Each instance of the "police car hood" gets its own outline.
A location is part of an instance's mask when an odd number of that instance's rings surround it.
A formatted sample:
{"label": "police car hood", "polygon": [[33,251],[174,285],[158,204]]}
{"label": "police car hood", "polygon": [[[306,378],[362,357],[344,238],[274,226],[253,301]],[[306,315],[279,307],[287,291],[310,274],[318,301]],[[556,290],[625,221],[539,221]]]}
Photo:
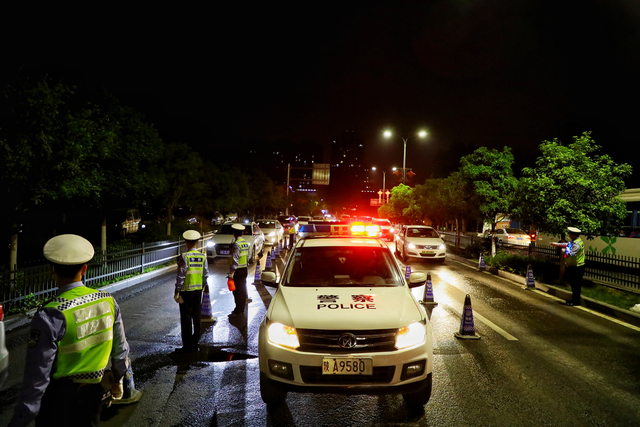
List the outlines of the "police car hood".
{"label": "police car hood", "polygon": [[302,329],[386,329],[403,327],[420,320],[424,319],[424,312],[412,296],[409,289],[403,286],[391,287],[289,287],[281,286],[272,303],[272,309],[270,315],[271,320]]}

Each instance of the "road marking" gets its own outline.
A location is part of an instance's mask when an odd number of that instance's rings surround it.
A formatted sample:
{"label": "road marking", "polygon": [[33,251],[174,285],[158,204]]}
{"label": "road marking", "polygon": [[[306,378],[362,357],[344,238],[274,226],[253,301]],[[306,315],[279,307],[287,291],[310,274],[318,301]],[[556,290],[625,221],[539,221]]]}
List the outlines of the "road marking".
{"label": "road marking", "polygon": [[[485,324],[508,340],[513,341],[517,341],[518,339],[501,328],[494,323],[478,313],[474,309],[473,314],[475,318],[477,318]],[[462,312],[453,306],[449,304],[448,307],[452,309],[455,313],[462,317]]]}
{"label": "road marking", "polygon": [[168,336],[169,336],[173,337],[178,335],[181,331],[181,328],[179,324],[178,326],[171,331],[169,332]]}

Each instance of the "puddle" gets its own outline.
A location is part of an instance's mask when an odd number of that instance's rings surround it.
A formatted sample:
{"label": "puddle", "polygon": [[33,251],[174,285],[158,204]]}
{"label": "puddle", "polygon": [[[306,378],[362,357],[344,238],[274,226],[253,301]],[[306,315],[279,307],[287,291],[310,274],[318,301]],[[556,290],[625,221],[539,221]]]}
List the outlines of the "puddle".
{"label": "puddle", "polygon": [[218,348],[200,345],[198,352],[186,354],[170,354],[171,358],[175,360],[194,362],[206,362],[211,363],[222,362],[226,362],[238,360],[244,360],[257,358],[258,356],[222,350]]}

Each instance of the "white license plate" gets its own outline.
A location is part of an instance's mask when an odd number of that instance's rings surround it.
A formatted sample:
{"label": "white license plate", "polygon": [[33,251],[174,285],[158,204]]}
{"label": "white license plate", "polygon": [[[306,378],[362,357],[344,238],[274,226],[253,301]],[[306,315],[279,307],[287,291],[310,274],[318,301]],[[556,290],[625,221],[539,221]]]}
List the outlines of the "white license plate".
{"label": "white license plate", "polygon": [[430,255],[435,254],[435,251],[422,251],[421,254],[424,255]]}
{"label": "white license plate", "polygon": [[229,255],[230,253],[230,251],[228,250],[222,250],[218,253],[221,255]]}
{"label": "white license plate", "polygon": [[518,240],[525,240],[523,238],[519,237],[515,238]]}
{"label": "white license plate", "polygon": [[369,358],[355,358],[352,357],[348,358],[324,358],[322,372],[323,375],[372,375],[372,360]]}

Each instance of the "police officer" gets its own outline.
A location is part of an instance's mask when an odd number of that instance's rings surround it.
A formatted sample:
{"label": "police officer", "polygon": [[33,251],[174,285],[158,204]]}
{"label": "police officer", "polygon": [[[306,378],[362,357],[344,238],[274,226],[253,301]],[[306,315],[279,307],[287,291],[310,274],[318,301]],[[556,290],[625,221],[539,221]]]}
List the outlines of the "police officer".
{"label": "police officer", "polygon": [[[35,314],[31,324],[26,356],[24,378],[13,417],[9,425],[13,427],[25,426],[35,419],[36,426],[94,426],[99,424],[101,401],[104,393],[110,390],[114,398],[122,397],[122,379],[127,369],[129,346],[126,340],[119,307],[114,298],[109,293],[84,287],[82,279],[87,270],[87,262],[94,256],[94,250],[90,242],[77,235],[66,234],[53,237],[44,245],[44,256],[49,261],[51,271],[58,287],[56,296],[44,304]],[[111,372],[105,370],[111,360]]]}
{"label": "police officer", "polygon": [[250,245],[242,236],[245,229],[244,224],[232,224],[233,235],[235,239],[232,246],[231,256],[229,260],[230,267],[228,277],[229,279],[233,279],[236,288],[233,292],[236,308],[230,313],[230,317],[243,315],[247,297],[247,288],[246,284],[249,249]]}
{"label": "police officer", "polygon": [[183,253],[178,260],[178,268],[174,299],[179,303],[181,332],[183,347],[175,350],[176,353],[190,353],[198,351],[198,344],[201,334],[201,316],[203,287],[207,285],[209,269],[206,255],[194,249],[201,237],[200,233],[194,230],[188,230],[183,233],[188,252]]}
{"label": "police officer", "polygon": [[568,227],[568,234],[571,241],[568,243],[552,243],[553,246],[558,246],[564,248],[566,259],[565,258],[566,272],[572,291],[572,300],[566,302],[566,306],[579,306],[581,301],[581,290],[585,267],[585,257],[584,244],[580,237],[581,230],[574,227]]}

